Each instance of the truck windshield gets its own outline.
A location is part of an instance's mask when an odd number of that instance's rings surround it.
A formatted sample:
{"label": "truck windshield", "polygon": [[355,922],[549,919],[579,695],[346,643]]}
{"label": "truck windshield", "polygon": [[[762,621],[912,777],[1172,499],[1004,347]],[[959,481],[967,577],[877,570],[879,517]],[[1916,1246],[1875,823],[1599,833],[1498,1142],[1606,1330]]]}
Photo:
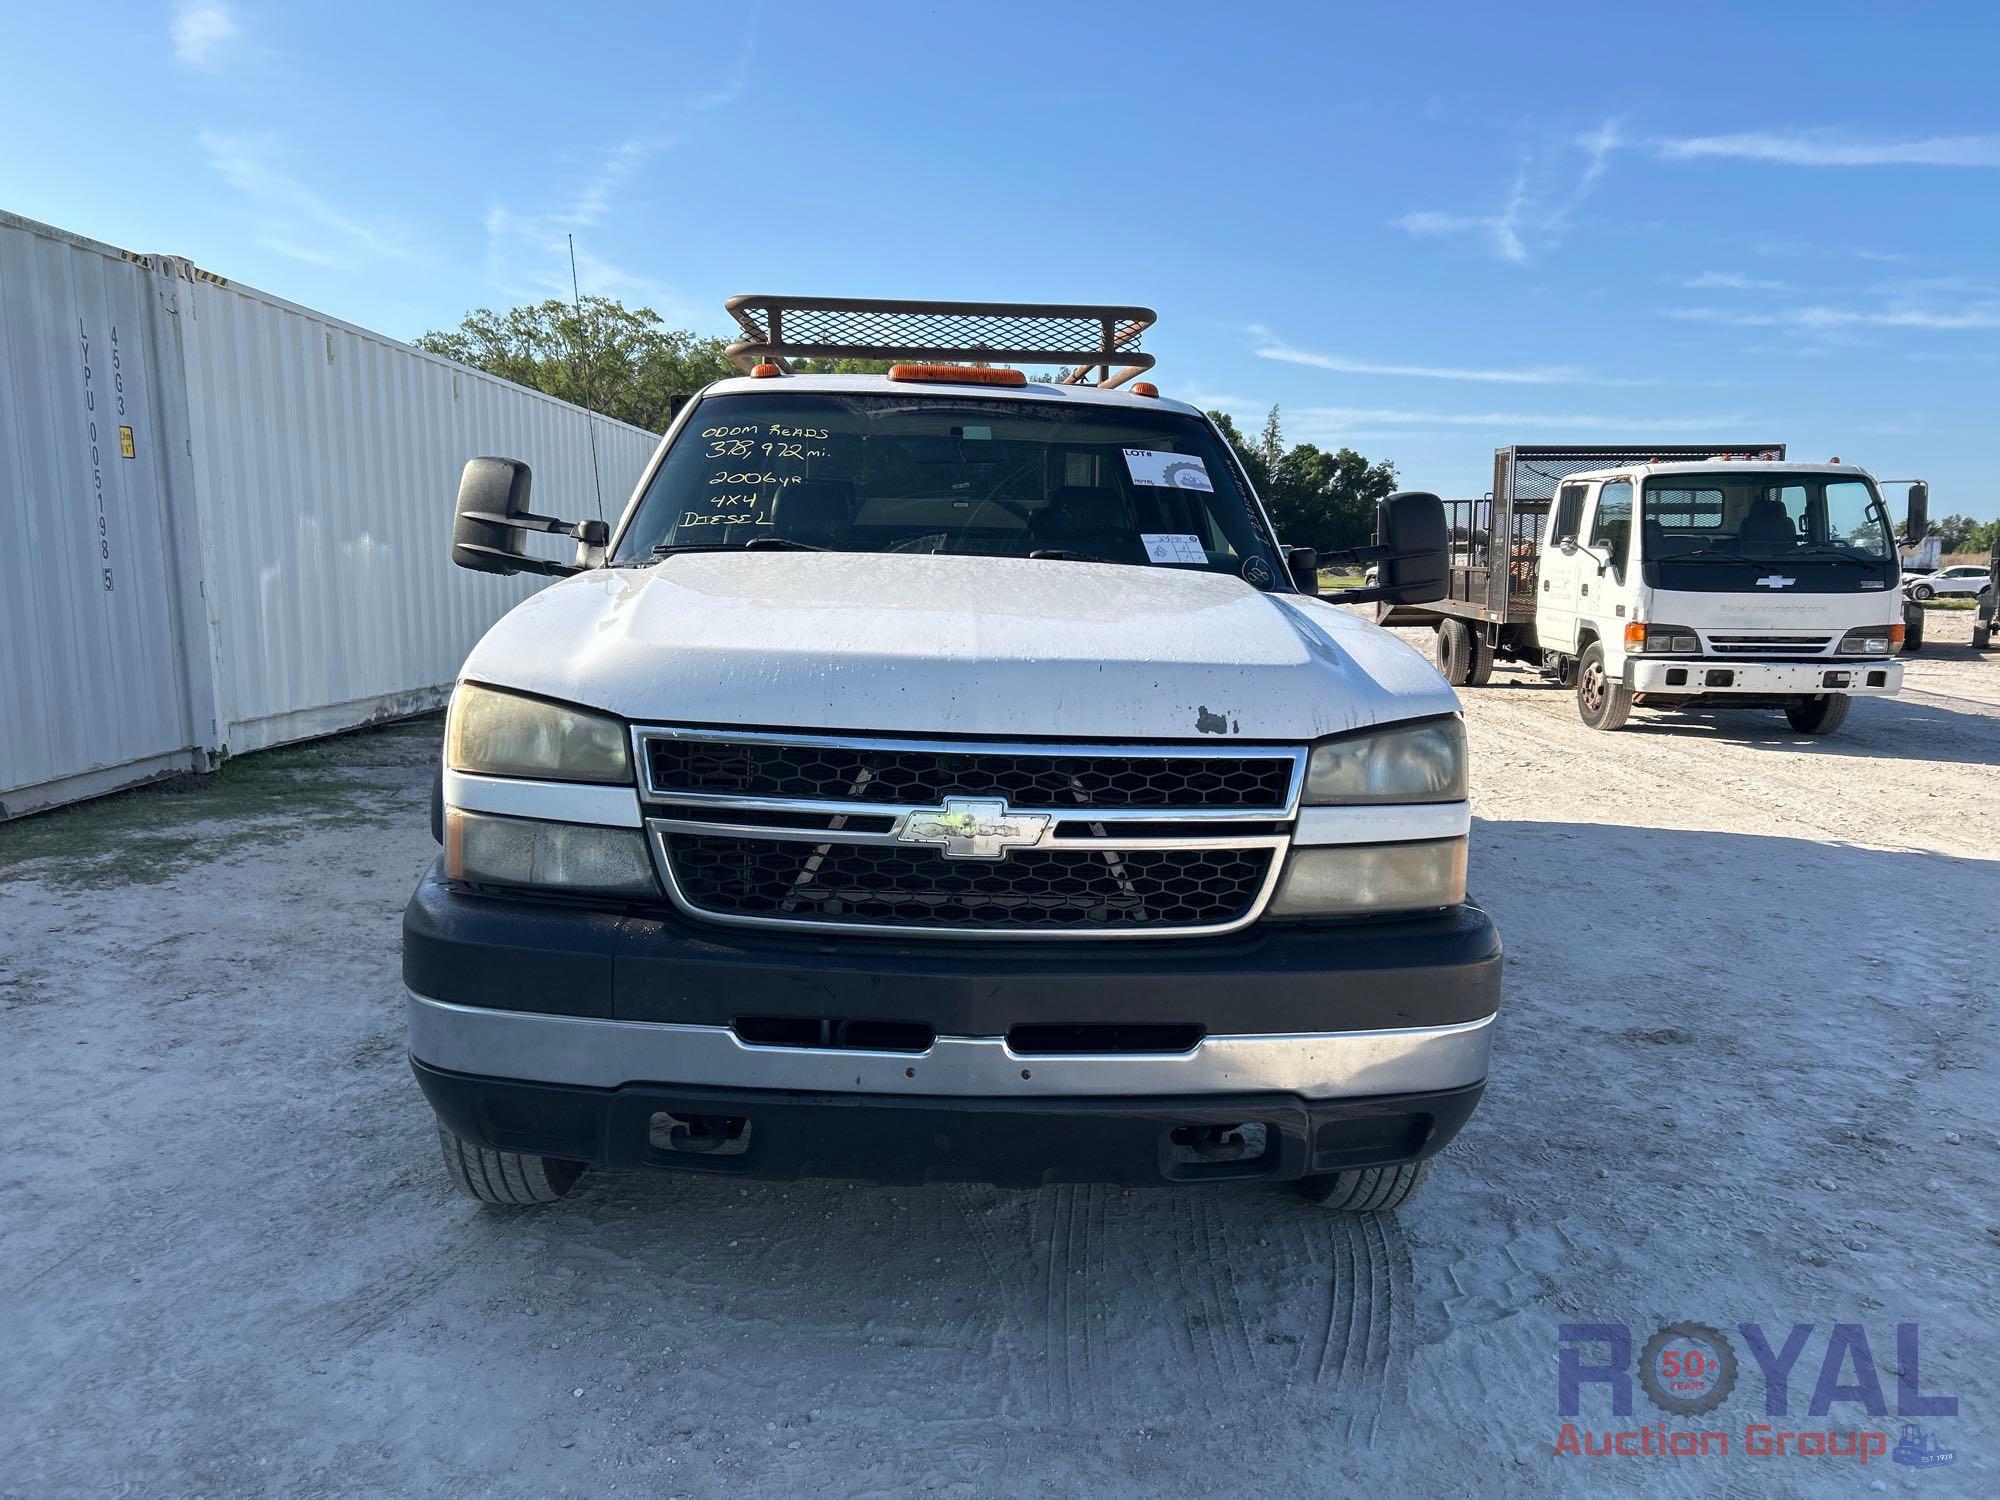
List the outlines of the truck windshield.
{"label": "truck windshield", "polygon": [[1230,572],[1261,588],[1288,586],[1275,546],[1209,425],[1176,411],[964,395],[781,392],[713,396],[700,402],[662,462],[616,548],[614,563],[635,566],[672,551],[759,546],[1052,558]]}
{"label": "truck windshield", "polygon": [[1888,520],[1870,483],[1842,475],[1722,473],[1649,477],[1644,487],[1643,556],[1650,562],[1792,562],[1804,559],[1851,559],[1877,565],[1895,557]]}

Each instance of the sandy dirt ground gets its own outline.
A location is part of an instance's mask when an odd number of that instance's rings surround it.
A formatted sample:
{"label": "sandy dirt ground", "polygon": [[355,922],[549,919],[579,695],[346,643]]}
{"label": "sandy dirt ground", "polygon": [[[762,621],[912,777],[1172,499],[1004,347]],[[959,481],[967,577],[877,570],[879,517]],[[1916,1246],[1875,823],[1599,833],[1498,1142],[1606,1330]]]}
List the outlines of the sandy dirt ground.
{"label": "sandy dirt ground", "polygon": [[[250,759],[192,790],[155,790],[0,829],[0,1312],[0,1492],[592,1494],[1245,1494],[1550,1492],[1995,1494],[2000,1476],[2000,1153],[1995,1127],[2000,911],[2000,655],[1974,656],[1963,618],[1939,614],[1902,698],[1859,703],[1839,739],[1805,742],[1769,711],[1668,719],[1640,710],[1618,735],[1586,732],[1567,693],[1509,671],[1466,696],[1475,756],[1473,886],[1508,942],[1506,1000],[1488,1098],[1417,1202],[1393,1219],[1331,1217],[1272,1187],[1166,1191],[734,1184],[656,1174],[600,1174],[542,1215],[484,1212],[450,1194],[404,1053],[397,928],[403,900],[434,852],[425,823],[433,723]],[[1739,1391],[1701,1427],[1888,1428],[1850,1400],[1815,1418],[1806,1406],[1835,1322],[1863,1326],[1894,1408],[1897,1322],[1920,1324],[1922,1390],[1957,1395],[1960,1415],[1925,1424],[1958,1462],[1932,1471],[1824,1458],[1589,1458],[1557,1454],[1559,1325],[1623,1322],[1636,1341],[1671,1321],[1814,1328],[1790,1382],[1790,1416],[1765,1418],[1747,1351]],[[1592,1388],[1579,1427],[1633,1429],[1662,1420],[1644,1398],[1621,1420]]]}

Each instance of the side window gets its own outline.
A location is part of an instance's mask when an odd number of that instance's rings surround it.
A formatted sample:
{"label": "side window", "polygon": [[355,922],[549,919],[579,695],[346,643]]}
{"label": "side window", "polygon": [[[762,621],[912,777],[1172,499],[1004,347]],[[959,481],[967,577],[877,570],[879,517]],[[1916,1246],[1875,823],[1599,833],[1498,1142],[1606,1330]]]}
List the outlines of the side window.
{"label": "side window", "polygon": [[1622,576],[1626,564],[1632,519],[1632,484],[1628,481],[1615,481],[1604,484],[1600,491],[1593,518],[1589,543],[1592,549],[1609,558],[1614,569]]}
{"label": "side window", "polygon": [[1552,512],[1548,541],[1553,545],[1579,536],[1584,500],[1588,490],[1587,484],[1563,485],[1559,491],[1558,504]]}

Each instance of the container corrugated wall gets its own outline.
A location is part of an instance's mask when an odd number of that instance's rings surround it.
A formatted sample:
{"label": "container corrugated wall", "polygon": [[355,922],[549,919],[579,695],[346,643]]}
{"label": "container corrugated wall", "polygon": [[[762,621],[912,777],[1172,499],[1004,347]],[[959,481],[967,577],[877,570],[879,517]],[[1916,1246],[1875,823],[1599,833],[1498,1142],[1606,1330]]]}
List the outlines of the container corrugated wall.
{"label": "container corrugated wall", "polygon": [[448,563],[452,498],[465,459],[484,453],[524,458],[533,466],[538,510],[616,518],[657,442],[651,435],[196,270],[174,257],[141,257],[0,213],[0,734],[0,817],[12,816],[285,741],[331,732],[438,703],[479,634],[543,580],[469,573]]}
{"label": "container corrugated wall", "polygon": [[657,442],[655,436],[428,355],[255,291],[187,277],[182,267],[178,323],[185,367],[194,478],[203,503],[205,573],[222,652],[216,690],[221,742],[234,754],[409,710],[450,682],[479,634],[544,580],[472,573],[451,565],[448,550],[452,502],[465,460],[485,453],[524,459],[534,470],[536,504],[546,513],[575,517],[601,514],[592,474],[591,427],[595,427],[603,513],[615,520]]}

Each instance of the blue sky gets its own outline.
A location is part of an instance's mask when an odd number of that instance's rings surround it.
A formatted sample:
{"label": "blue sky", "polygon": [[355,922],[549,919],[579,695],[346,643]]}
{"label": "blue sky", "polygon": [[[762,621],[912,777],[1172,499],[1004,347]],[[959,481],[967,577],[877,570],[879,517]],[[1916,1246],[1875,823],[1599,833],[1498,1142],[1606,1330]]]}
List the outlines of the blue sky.
{"label": "blue sky", "polygon": [[242,0],[15,8],[0,113],[0,206],[131,248],[184,253],[216,271],[402,338],[453,322],[468,309],[568,293],[565,235],[576,235],[584,289],[653,305],[672,323],[722,333],[721,299],[739,291],[1133,301],[1155,306],[1162,389],[1256,422],[1277,401],[1290,439],[1352,445],[1447,495],[1484,491],[1494,446],[1510,441],[1767,442],[1934,481],[1933,511],[2000,514],[1992,447],[2000,406],[2000,7],[1992,4],[1519,5],[869,4],[261,6]]}

